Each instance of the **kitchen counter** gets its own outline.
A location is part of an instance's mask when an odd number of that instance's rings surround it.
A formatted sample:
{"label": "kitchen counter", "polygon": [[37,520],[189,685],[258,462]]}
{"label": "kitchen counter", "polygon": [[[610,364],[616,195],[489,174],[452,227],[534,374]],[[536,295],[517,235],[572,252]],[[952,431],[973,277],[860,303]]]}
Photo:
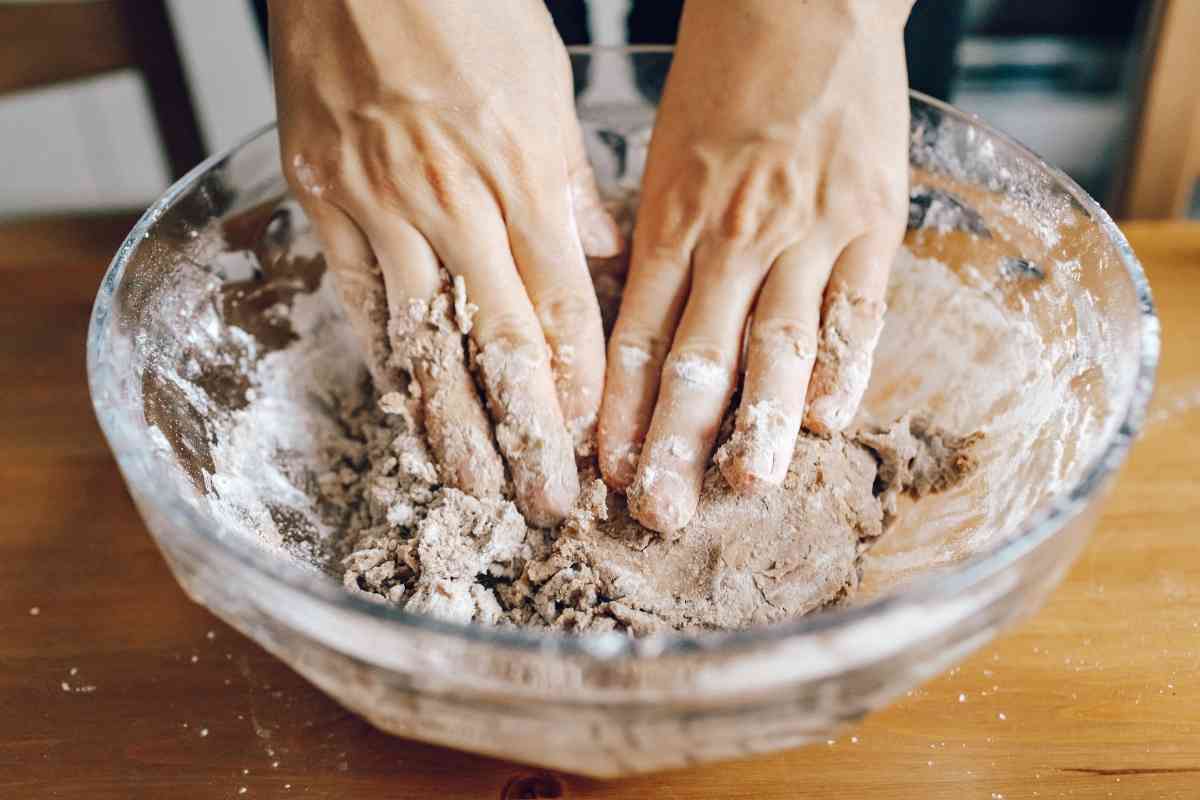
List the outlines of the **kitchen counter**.
{"label": "kitchen counter", "polygon": [[184,598],[144,530],[93,418],[84,375],[84,337],[92,300],[103,270],[133,218],[113,216],[0,225],[0,790],[2,798],[439,798],[806,798],[961,800],[965,798],[1200,798],[1200,287],[1200,223],[1132,224],[1124,227],[1148,271],[1163,322],[1164,350],[1158,392],[1145,433],[1110,497],[1096,533],[1066,581],[1041,612],[973,657],[831,743],[747,760],[608,783],[560,775],[388,737],[336,705],[281,663]]}

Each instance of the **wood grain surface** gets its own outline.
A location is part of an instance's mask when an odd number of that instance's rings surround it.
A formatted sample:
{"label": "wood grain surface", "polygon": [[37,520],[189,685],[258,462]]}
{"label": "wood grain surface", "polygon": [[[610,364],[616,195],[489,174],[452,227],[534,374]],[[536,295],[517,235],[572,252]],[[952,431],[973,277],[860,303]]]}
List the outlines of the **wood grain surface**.
{"label": "wood grain surface", "polygon": [[1150,273],[1164,325],[1165,350],[1152,420],[1109,501],[1099,529],[1065,584],[1035,618],[834,743],[750,760],[608,783],[558,775],[387,737],[343,710],[270,656],[185,599],[172,580],[130,503],[92,416],[84,377],[84,337],[92,296],[129,218],[8,225],[0,232],[0,798],[501,798],[852,798],[856,800],[999,798],[1200,798],[1200,483],[1200,224],[1139,224],[1126,229]]}

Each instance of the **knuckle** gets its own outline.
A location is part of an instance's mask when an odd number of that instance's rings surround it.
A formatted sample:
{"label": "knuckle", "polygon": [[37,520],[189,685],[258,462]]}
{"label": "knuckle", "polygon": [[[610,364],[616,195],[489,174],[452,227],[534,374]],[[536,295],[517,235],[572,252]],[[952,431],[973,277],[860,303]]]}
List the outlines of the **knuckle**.
{"label": "knuckle", "polygon": [[599,322],[598,308],[594,296],[589,298],[570,288],[562,286],[552,286],[534,295],[533,301],[534,310],[543,330],[549,338],[562,338],[570,332],[583,330]]}
{"label": "knuckle", "polygon": [[804,184],[797,165],[782,157],[775,157],[753,165],[744,175],[731,194],[725,209],[712,228],[712,237],[723,245],[760,254],[776,254],[786,242],[799,236],[812,227],[816,215],[813,200],[802,191]]}
{"label": "knuckle", "polygon": [[743,254],[738,256],[728,252],[719,253],[703,256],[698,255],[697,275],[703,283],[722,285],[739,282],[750,276],[761,276],[765,268],[758,261],[748,258]]}
{"label": "knuckle", "polygon": [[370,115],[358,118],[357,160],[370,202],[406,212],[422,208],[427,214],[461,219],[478,212],[476,176],[457,148],[440,140],[421,124],[396,125],[394,121]]}
{"label": "knuckle", "polygon": [[801,357],[810,357],[815,354],[817,343],[817,326],[814,320],[797,317],[783,317],[773,316],[755,322],[751,330],[749,346],[768,354],[781,354],[790,352]]}
{"label": "knuckle", "polygon": [[664,381],[674,386],[703,389],[708,391],[728,389],[736,364],[736,354],[715,343],[699,339],[678,343],[672,350],[666,361],[664,372]]}
{"label": "knuckle", "polygon": [[618,362],[630,367],[661,364],[666,358],[671,346],[671,339],[656,332],[650,328],[639,323],[621,320],[614,331],[610,344],[610,351]]}
{"label": "knuckle", "polygon": [[680,343],[671,350],[668,361],[672,362],[700,360],[722,367],[732,368],[733,360],[730,356],[728,348],[722,347],[712,342],[701,339],[692,339]]}
{"label": "knuckle", "polygon": [[689,257],[689,236],[655,238],[644,234],[640,238],[635,232],[630,272],[644,275],[648,279],[664,279],[687,268]]}
{"label": "knuckle", "polygon": [[859,204],[863,209],[865,214],[878,218],[897,219],[907,212],[907,199],[902,187],[888,176],[881,176],[869,181],[865,190],[859,200]]}
{"label": "knuckle", "polygon": [[508,351],[514,352],[536,346],[540,348],[543,344],[530,319],[523,312],[506,310],[489,313],[480,313],[476,316],[473,331],[476,339],[481,346],[485,347],[495,344]]}
{"label": "knuckle", "polygon": [[706,240],[695,250],[696,275],[703,283],[721,285],[744,283],[748,280],[759,281],[766,274],[775,253],[782,249],[782,238],[765,232],[762,237],[752,242],[738,243],[724,241],[718,238]]}

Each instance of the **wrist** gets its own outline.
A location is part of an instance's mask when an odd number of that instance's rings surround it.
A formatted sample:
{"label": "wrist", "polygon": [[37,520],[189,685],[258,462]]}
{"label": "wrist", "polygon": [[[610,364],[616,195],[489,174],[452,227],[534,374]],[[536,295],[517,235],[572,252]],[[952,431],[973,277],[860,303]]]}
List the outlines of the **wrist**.
{"label": "wrist", "polygon": [[775,32],[787,31],[793,24],[810,28],[815,25],[827,27],[830,32],[902,32],[916,0],[813,0],[809,3],[793,0],[688,0],[685,4],[685,15],[724,22],[736,18],[740,25]]}

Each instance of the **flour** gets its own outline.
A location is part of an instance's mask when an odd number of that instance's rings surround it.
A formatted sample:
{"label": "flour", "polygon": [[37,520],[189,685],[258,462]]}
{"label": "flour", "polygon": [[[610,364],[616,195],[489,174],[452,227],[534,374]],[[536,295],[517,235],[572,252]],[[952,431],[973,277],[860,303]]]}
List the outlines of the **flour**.
{"label": "flour", "polygon": [[648,352],[639,348],[627,345],[622,345],[618,347],[618,353],[620,362],[625,369],[629,371],[634,371],[646,365],[650,361],[651,357]]}
{"label": "flour", "polygon": [[317,171],[303,156],[297,153],[293,158],[293,170],[296,178],[302,189],[318,199],[324,194],[325,188],[318,178]]}
{"label": "flour", "polygon": [[729,379],[726,369],[717,362],[694,355],[686,355],[669,359],[668,368],[688,386],[701,389],[716,389],[723,388]]}
{"label": "flour", "polygon": [[[226,229],[199,235],[169,284],[133,287],[164,312],[141,335],[143,401],[157,449],[187,497],[231,535],[245,536],[281,558],[330,574],[371,599],[458,620],[579,630],[619,629],[637,634],[665,628],[742,627],[875,595],[911,575],[965,559],[1003,537],[1039,503],[1072,479],[1106,424],[1103,348],[1083,349],[1079,341],[1098,332],[1098,312],[1073,282],[1082,270],[1076,263],[1015,281],[985,263],[956,266],[901,252],[889,287],[888,308],[861,414],[826,440],[801,433],[785,484],[756,505],[730,493],[717,469],[709,467],[697,517],[673,543],[632,523],[623,496],[607,492],[586,455],[577,476],[580,499],[566,520],[551,531],[528,524],[513,500],[513,486],[501,463],[494,493],[466,493],[440,465],[427,422],[438,381],[413,380],[422,358],[440,368],[442,355],[453,355],[469,370],[461,387],[478,397],[478,382],[513,385],[548,353],[500,352],[472,355],[461,345],[473,313],[463,285],[447,284],[445,299],[415,311],[409,328],[393,329],[381,352],[391,366],[363,359],[330,275],[323,276],[311,233],[297,227],[273,247],[235,245]],[[783,408],[747,409],[747,445],[774,438],[789,419]],[[1035,314],[1069,312],[1057,336],[1043,338]],[[615,308],[621,273],[600,271],[595,279]],[[923,407],[950,432],[984,431],[984,439],[954,436],[906,412]],[[624,366],[649,364],[650,354],[632,347],[617,353]],[[698,386],[712,380],[714,363],[684,369]],[[544,450],[524,434],[509,446],[514,453]],[[674,459],[692,458],[680,441],[663,443]],[[659,490],[672,476],[646,471],[642,478]],[[913,504],[905,497],[940,488],[942,496]],[[443,336],[439,343],[421,342],[420,329]],[[718,444],[738,445],[727,424]],[[571,442],[549,443],[569,459]],[[920,463],[919,476],[899,466]],[[383,387],[367,376],[385,374]],[[871,419],[897,421],[880,428]]]}
{"label": "flour", "polygon": [[[846,599],[858,586],[861,555],[895,518],[900,494],[919,496],[952,488],[972,473],[977,464],[969,453],[979,437],[955,438],[918,417],[906,417],[886,428],[864,428],[857,436],[797,437],[796,453],[783,484],[752,499],[733,491],[714,465],[708,469],[693,522],[668,538],[641,527],[630,510],[649,492],[666,499],[679,494],[681,477],[658,464],[695,458],[695,451],[679,436],[658,441],[627,500],[605,487],[592,460],[584,459],[579,471],[580,498],[564,522],[550,530],[517,509],[515,487],[495,496],[474,497],[444,483],[431,460],[421,417],[430,390],[413,383],[380,396],[365,376],[337,399],[339,435],[326,442],[325,472],[316,478],[317,504],[327,528],[343,532],[336,542],[343,585],[362,596],[454,621],[585,631],[623,630],[638,636],[661,630],[734,628],[788,618]],[[526,471],[543,483],[552,479],[556,447],[535,424],[534,408],[509,401],[507,414],[522,417],[514,423],[504,416],[496,426],[496,437],[508,457],[526,459]],[[530,373],[544,362],[543,352],[494,344],[483,348],[475,362],[489,394],[529,385]],[[692,356],[673,363],[680,377],[701,388],[726,378],[718,364]],[[767,402],[747,410],[751,431],[794,422]],[[412,348],[393,330],[393,349]],[[432,316],[422,307],[409,317],[427,322]]]}

